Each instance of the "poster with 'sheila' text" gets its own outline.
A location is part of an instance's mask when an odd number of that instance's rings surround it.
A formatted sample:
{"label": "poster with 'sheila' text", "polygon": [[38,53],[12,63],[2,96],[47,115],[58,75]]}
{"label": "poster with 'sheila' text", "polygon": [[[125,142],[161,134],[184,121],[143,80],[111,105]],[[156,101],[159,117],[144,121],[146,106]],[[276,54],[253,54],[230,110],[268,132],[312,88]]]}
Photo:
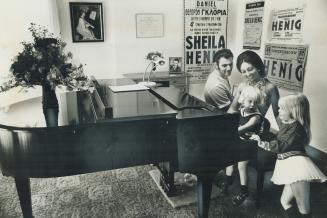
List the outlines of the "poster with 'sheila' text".
{"label": "poster with 'sheila' text", "polygon": [[303,88],[305,72],[306,59],[308,51],[308,45],[302,45],[280,44],[272,44],[268,43],[265,45],[264,62],[266,69],[268,79],[275,84],[280,87],[289,90],[293,91],[302,92]]}
{"label": "poster with 'sheila' text", "polygon": [[261,40],[263,25],[264,3],[266,2],[262,1],[258,1],[260,2],[255,2],[247,3],[246,5],[244,22],[243,43],[243,48],[246,49],[260,49],[261,44]]}
{"label": "poster with 'sheila' text", "polygon": [[226,48],[227,44],[227,27],[228,5],[228,0],[197,1],[195,0],[184,0],[184,56],[185,72],[191,76],[189,81],[192,83],[202,82],[206,80],[208,75],[211,71],[212,67],[212,62],[214,54],[218,49]]}

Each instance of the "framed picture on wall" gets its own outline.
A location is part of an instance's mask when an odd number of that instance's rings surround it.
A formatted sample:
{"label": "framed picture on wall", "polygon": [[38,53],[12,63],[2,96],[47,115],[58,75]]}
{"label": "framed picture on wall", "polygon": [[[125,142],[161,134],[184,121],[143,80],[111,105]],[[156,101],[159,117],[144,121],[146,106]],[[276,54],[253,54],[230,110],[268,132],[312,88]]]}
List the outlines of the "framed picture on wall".
{"label": "framed picture on wall", "polygon": [[72,34],[72,38],[73,42],[99,42],[104,41],[103,17],[102,3],[78,2],[69,2],[70,9],[71,27]]}
{"label": "framed picture on wall", "polygon": [[178,74],[182,73],[182,57],[169,57],[169,73],[172,74]]}
{"label": "framed picture on wall", "polygon": [[164,37],[164,14],[160,13],[139,13],[135,15],[136,25],[136,38],[157,38]]}

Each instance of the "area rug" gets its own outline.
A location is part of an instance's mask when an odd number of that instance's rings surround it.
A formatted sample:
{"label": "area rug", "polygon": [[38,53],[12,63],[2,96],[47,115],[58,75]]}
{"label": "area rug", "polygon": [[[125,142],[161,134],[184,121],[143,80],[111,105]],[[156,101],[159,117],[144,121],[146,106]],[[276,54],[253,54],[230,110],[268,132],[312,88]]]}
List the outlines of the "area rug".
{"label": "area rug", "polygon": [[[174,183],[176,187],[177,191],[177,195],[176,196],[168,197],[166,193],[164,191],[160,184],[160,171],[158,170],[150,170],[149,173],[151,177],[154,181],[164,197],[173,208],[177,208],[193,204],[197,202],[197,200],[196,181],[186,183],[184,178],[184,174],[182,173],[176,172],[174,176]],[[215,198],[219,196],[219,192],[217,187],[214,184],[212,187],[211,199]]]}
{"label": "area rug", "polygon": [[[106,171],[65,177],[41,179],[31,179],[31,186],[33,210],[33,214],[35,218],[125,218],[197,218],[197,212],[196,197],[193,197],[192,203],[178,208],[173,208],[159,189],[157,184],[150,176],[149,172],[158,169],[154,166],[146,165],[140,166]],[[252,218],[274,218],[281,217],[280,206],[279,201],[282,187],[276,186],[265,186],[262,198],[262,206],[258,209],[243,207],[236,207],[230,204],[231,198],[235,192],[239,190],[239,184],[236,179],[230,189],[229,195],[214,198],[210,201],[209,218],[237,218],[241,217]],[[21,218],[22,215],[16,190],[13,177],[4,177],[0,171],[0,218]],[[311,205],[314,218],[325,218],[327,213],[327,188],[326,184],[312,183],[311,188]],[[250,173],[250,181],[254,175]],[[213,193],[217,192],[215,186]],[[182,178],[177,175],[176,179]],[[183,198],[184,194],[178,197]],[[195,190],[192,195],[195,196]]]}

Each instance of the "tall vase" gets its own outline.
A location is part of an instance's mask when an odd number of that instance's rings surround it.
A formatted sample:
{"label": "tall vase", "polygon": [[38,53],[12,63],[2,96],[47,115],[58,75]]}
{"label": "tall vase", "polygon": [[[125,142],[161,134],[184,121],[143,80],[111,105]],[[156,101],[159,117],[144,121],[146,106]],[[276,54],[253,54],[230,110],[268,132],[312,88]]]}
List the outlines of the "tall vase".
{"label": "tall vase", "polygon": [[57,97],[54,88],[53,90],[49,84],[43,84],[42,87],[42,99],[43,111],[45,118],[47,128],[48,127],[54,127],[58,126],[58,117],[59,109]]}

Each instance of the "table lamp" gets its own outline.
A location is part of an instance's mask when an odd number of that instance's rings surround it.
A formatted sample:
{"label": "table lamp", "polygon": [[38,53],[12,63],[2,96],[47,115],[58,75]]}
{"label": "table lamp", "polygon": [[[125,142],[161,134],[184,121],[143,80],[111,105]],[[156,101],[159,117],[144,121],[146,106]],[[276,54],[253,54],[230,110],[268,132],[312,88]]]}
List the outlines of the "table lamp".
{"label": "table lamp", "polygon": [[[163,59],[163,55],[159,52],[151,52],[147,55],[146,59],[150,61],[150,62],[147,66],[144,72],[142,81],[137,84],[140,84],[148,87],[152,87],[156,85],[156,82],[150,81],[150,77],[152,73],[156,71],[158,66],[161,66],[165,64],[165,60]],[[148,71],[147,81],[145,81],[146,75]],[[150,71],[149,69],[150,67]]]}

